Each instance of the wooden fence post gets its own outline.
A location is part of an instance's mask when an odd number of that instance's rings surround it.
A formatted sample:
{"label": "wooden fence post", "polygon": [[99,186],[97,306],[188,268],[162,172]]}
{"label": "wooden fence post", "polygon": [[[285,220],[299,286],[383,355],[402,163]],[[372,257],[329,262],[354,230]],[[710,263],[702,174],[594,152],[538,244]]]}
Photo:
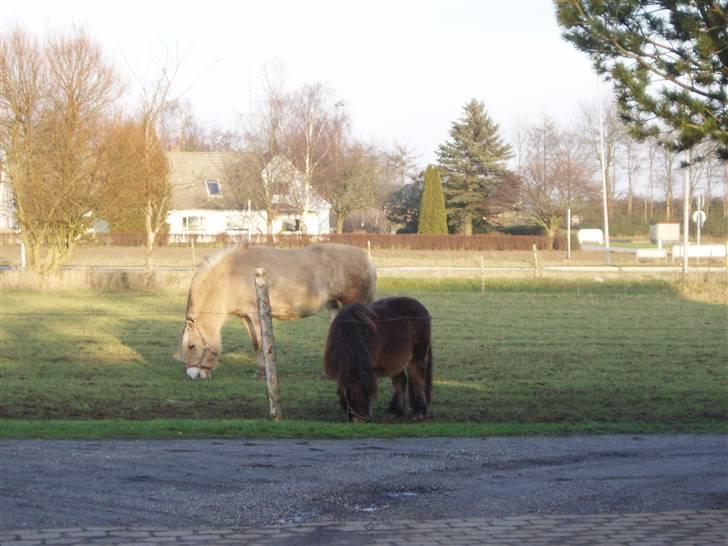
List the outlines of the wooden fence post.
{"label": "wooden fence post", "polygon": [[261,348],[264,360],[266,385],[271,417],[276,421],[281,421],[283,417],[280,401],[278,381],[275,358],[275,348],[273,334],[271,306],[267,284],[266,272],[264,268],[256,268],[255,277],[256,292],[261,334]]}
{"label": "wooden fence post", "polygon": [[539,266],[539,258],[538,254],[537,245],[535,244],[533,245],[534,263],[534,272],[535,278],[539,278],[540,277]]}
{"label": "wooden fence post", "polygon": [[194,270],[196,266],[196,262],[195,243],[195,239],[194,235],[191,235],[190,238],[191,251],[192,259],[192,269]]}

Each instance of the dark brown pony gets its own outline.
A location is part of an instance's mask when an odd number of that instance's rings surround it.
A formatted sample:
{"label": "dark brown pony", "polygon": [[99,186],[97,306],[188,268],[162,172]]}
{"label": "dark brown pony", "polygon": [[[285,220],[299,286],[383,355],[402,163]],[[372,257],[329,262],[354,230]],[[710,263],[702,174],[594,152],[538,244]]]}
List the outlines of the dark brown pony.
{"label": "dark brown pony", "polygon": [[345,307],[332,322],[327,339],[324,361],[325,372],[328,377],[337,381],[341,405],[350,420],[363,421],[372,421],[371,401],[377,396],[377,377],[391,377],[394,393],[387,412],[402,417],[405,409],[405,388],[409,393],[409,401],[413,416],[425,416],[431,400],[432,380],[431,317],[425,306],[415,299],[407,297],[391,297],[378,300],[368,305],[356,303]]}

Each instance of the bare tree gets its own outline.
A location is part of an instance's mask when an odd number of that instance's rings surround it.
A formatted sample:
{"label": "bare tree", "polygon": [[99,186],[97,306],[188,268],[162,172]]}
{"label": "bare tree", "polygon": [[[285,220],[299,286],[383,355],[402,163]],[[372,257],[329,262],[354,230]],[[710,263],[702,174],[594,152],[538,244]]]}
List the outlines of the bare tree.
{"label": "bare tree", "polygon": [[387,157],[371,146],[355,141],[343,141],[332,149],[325,168],[320,176],[316,186],[318,193],[327,200],[336,216],[336,233],[342,233],[345,219],[354,211],[375,207],[378,200],[378,184],[382,182],[385,169]]}
{"label": "bare tree", "polygon": [[[119,119],[106,132],[107,136],[102,150],[102,171],[108,179],[106,201],[109,205],[103,215],[115,226],[122,226],[133,231],[144,230],[149,233],[149,224],[154,221],[155,238],[166,219],[166,206],[159,207],[156,214],[150,219],[150,201],[152,208],[168,202],[170,190],[168,180],[170,167],[166,153],[155,133],[137,119],[125,120]],[[154,247],[154,240],[150,246],[148,236],[145,262],[148,269],[151,264],[151,252]]]}
{"label": "bare tree", "polygon": [[651,138],[647,140],[648,170],[648,191],[649,209],[645,219],[646,222],[652,219],[654,213],[655,193],[655,184],[656,180],[655,169],[655,163],[657,152],[659,145],[655,139]]}
{"label": "bare tree", "polygon": [[160,113],[158,124],[158,131],[165,147],[178,151],[209,151],[210,147],[206,132],[195,116],[191,102],[181,98],[169,99]]}
{"label": "bare tree", "polygon": [[195,114],[192,103],[188,100],[179,97],[170,100],[161,113],[157,129],[163,145],[166,149],[185,152],[190,151],[233,151],[241,147],[240,132],[217,127],[204,127]]}
{"label": "bare tree", "polygon": [[283,141],[283,127],[289,115],[289,103],[281,83],[271,78],[267,78],[259,113],[249,117],[242,139],[245,152],[237,154],[225,167],[231,184],[235,192],[245,200],[250,199],[257,210],[264,211],[267,233],[272,234],[274,221],[279,212],[280,196],[290,193],[295,173],[289,168],[290,162],[281,154],[284,150]]}
{"label": "bare tree", "polygon": [[413,177],[417,175],[417,157],[412,149],[401,143],[395,142],[391,150],[385,154],[384,158],[387,174],[386,178],[391,182],[392,186],[387,193],[391,192],[395,188],[400,188],[409,183]]}
{"label": "bare tree", "polygon": [[2,126],[2,146],[6,152],[8,171],[16,205],[17,219],[23,241],[28,249],[28,264],[31,269],[42,274],[52,273],[67,259],[80,238],[91,226],[103,204],[105,178],[99,175],[99,147],[105,121],[122,90],[113,67],[104,60],[101,49],[80,29],[68,35],[53,35],[41,43],[19,28],[0,37],[0,122]]}
{"label": "bare tree", "polygon": [[637,178],[641,169],[641,165],[642,161],[640,144],[628,134],[624,127],[618,136],[618,144],[617,151],[622,153],[617,155],[622,157],[621,166],[626,178],[627,189],[627,214],[631,219],[633,211],[633,203],[635,194]]}
{"label": "bare tree", "polygon": [[670,221],[672,218],[672,213],[674,194],[674,173],[675,161],[674,152],[670,149],[666,147],[660,147],[659,154],[662,163],[663,171],[663,183],[666,207],[665,216],[665,221]]}
{"label": "bare tree", "polygon": [[[617,149],[624,133],[624,127],[618,116],[614,101],[610,99],[606,102],[603,110],[605,114],[604,119],[604,170],[607,176],[607,199],[611,202],[616,198],[616,175]],[[581,118],[579,128],[584,140],[592,154],[592,159],[600,168],[602,164],[601,143],[599,129],[599,122],[592,105],[581,105]]]}
{"label": "bare tree", "polygon": [[586,147],[578,134],[560,129],[552,119],[545,116],[541,122],[529,129],[524,147],[525,151],[522,166],[518,173],[521,179],[522,206],[532,220],[544,230],[547,236],[553,240],[557,233],[568,208],[579,208],[598,193],[594,180],[595,166],[590,157],[590,150]]}
{"label": "bare tree", "polygon": [[172,191],[169,176],[169,168],[163,169],[158,164],[160,151],[162,146],[158,135],[163,126],[164,113],[169,109],[171,104],[179,102],[179,96],[173,96],[172,92],[175,80],[184,59],[179,56],[173,57],[168,54],[160,62],[158,74],[151,82],[146,81],[138,74],[134,73],[139,89],[140,101],[136,116],[143,138],[140,151],[144,170],[143,180],[138,189],[138,202],[144,218],[145,242],[145,270],[151,270],[153,253],[166,222]]}
{"label": "bare tree", "polygon": [[[301,218],[304,217],[309,208],[312,195],[312,189],[325,164],[325,160],[346,128],[348,121],[342,102],[333,100],[331,91],[322,84],[316,83],[303,87],[288,96],[289,107],[286,122],[282,127],[286,154],[301,174],[300,200],[297,204]],[[305,231],[305,222],[301,222],[301,226]]]}

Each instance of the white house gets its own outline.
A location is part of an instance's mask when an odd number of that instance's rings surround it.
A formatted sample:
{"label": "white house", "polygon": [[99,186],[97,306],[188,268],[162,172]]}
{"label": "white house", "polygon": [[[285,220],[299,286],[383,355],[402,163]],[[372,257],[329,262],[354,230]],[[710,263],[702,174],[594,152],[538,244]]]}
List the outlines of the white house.
{"label": "white house", "polygon": [[[180,152],[174,151],[169,153],[171,165],[170,179],[172,187],[172,200],[168,219],[170,240],[174,242],[185,242],[192,235],[203,241],[213,240],[219,235],[224,234],[234,239],[244,239],[249,235],[266,234],[267,224],[267,211],[252,209],[250,203],[240,209],[230,207],[233,188],[226,173],[235,155],[223,152]],[[311,193],[306,211],[302,218],[297,211],[301,210],[300,202],[300,175],[287,160],[274,157],[263,170],[262,176],[286,176],[290,192],[284,195],[275,195],[273,201],[279,211],[272,223],[273,234],[302,231],[301,224],[305,223],[305,233],[316,235],[330,232],[330,205],[318,196]]]}
{"label": "white house", "polygon": [[15,207],[11,185],[4,166],[4,152],[0,148],[0,232],[14,232],[18,229],[15,213]]}

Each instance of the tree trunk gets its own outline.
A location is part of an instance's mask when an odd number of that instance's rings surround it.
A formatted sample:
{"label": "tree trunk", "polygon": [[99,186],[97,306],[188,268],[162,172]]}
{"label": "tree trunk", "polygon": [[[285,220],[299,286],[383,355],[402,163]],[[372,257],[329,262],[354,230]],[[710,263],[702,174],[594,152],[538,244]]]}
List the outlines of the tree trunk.
{"label": "tree trunk", "polygon": [[266,213],[266,233],[268,237],[272,237],[273,233],[273,215],[271,214],[271,210],[267,210]]}
{"label": "tree trunk", "polygon": [[552,229],[547,229],[546,232],[547,243],[546,244],[546,248],[550,250],[553,250],[556,239],[556,231]]}
{"label": "tree trunk", "polygon": [[628,184],[627,207],[627,213],[630,218],[632,217],[633,209],[633,181],[632,168],[631,164],[628,164]]}
{"label": "tree trunk", "polygon": [[343,233],[343,229],[345,218],[345,214],[342,212],[336,212],[336,233],[339,234]]}
{"label": "tree trunk", "polygon": [[464,235],[472,235],[472,225],[473,223],[472,214],[467,212],[463,214],[461,223],[460,228],[460,233]]}
{"label": "tree trunk", "polygon": [[665,159],[666,163],[665,178],[666,211],[666,219],[667,221],[671,220],[672,216],[673,192],[673,171],[672,167],[673,157],[671,152],[668,151]]}
{"label": "tree trunk", "polygon": [[548,248],[553,250],[556,240],[557,236],[560,231],[561,221],[561,217],[558,215],[551,215],[548,220],[548,227],[547,225],[546,230],[548,241]]}
{"label": "tree trunk", "polygon": [[148,272],[152,270],[152,255],[154,248],[156,236],[156,232],[153,228],[152,223],[152,205],[150,201],[148,201],[145,213],[145,227],[146,233],[145,256],[145,271]]}

